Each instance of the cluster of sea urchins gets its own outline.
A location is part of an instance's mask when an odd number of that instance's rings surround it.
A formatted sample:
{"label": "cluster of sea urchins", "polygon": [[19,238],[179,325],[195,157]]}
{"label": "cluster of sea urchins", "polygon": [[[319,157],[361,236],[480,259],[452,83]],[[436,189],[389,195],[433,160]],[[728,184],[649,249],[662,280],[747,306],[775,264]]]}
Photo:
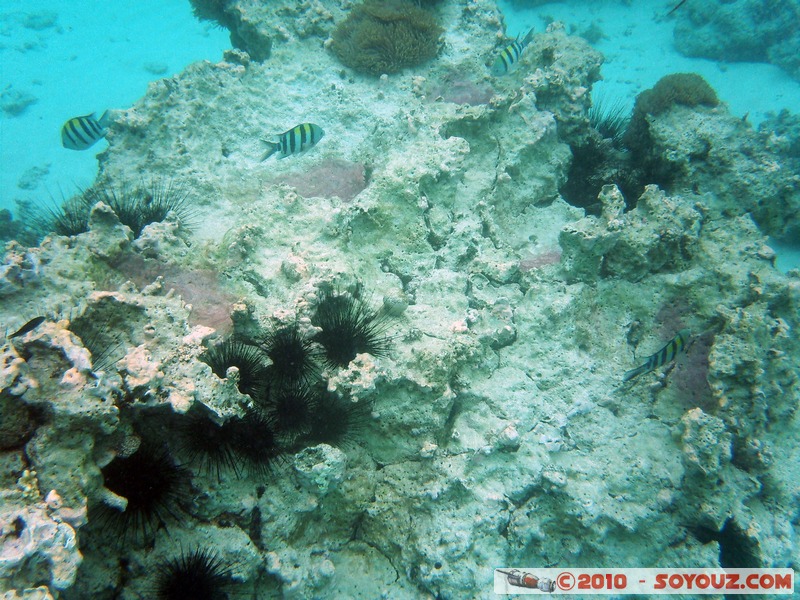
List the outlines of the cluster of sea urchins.
{"label": "cluster of sea urchins", "polygon": [[[243,419],[218,423],[192,410],[184,445],[190,456],[215,472],[226,467],[238,474],[246,469],[260,471],[272,464],[285,452],[318,443],[344,447],[352,443],[355,435],[367,422],[371,409],[368,403],[350,401],[327,391],[325,372],[347,366],[358,353],[368,353],[377,356],[385,355],[390,346],[386,320],[381,312],[371,309],[361,295],[329,290],[321,292],[311,322],[318,332],[306,335],[298,322],[276,324],[253,340],[228,339],[209,348],[202,358],[219,378],[225,378],[232,366],[238,370],[238,389],[252,398],[254,409]],[[261,433],[254,436],[254,427]]]}
{"label": "cluster of sea urchins", "polygon": [[[238,371],[237,388],[253,400],[243,416],[220,421],[212,411],[199,403],[179,418],[178,451],[185,464],[173,459],[157,427],[140,418],[137,429],[145,432],[136,451],[116,458],[102,469],[105,488],[125,501],[124,510],[101,503],[97,515],[100,527],[113,527],[121,545],[131,541],[152,543],[156,531],[172,521],[181,521],[192,497],[189,464],[220,479],[224,469],[238,477],[267,475],[284,454],[318,442],[346,448],[368,420],[371,408],[367,402],[355,402],[327,391],[325,372],[346,366],[358,353],[385,354],[390,346],[385,315],[371,309],[359,293],[323,291],[311,320],[317,333],[306,336],[297,322],[275,325],[250,342],[232,338],[210,347],[202,358],[219,378],[226,378],[234,367]],[[153,596],[166,599],[193,598],[225,598],[232,582],[231,575],[214,552],[199,548],[159,566]]]}

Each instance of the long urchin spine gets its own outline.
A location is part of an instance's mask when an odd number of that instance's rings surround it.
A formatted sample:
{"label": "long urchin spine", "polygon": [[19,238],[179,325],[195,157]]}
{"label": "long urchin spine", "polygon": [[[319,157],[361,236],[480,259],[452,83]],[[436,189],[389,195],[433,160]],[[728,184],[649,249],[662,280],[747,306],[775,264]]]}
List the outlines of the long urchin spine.
{"label": "long urchin spine", "polygon": [[377,357],[386,355],[391,347],[391,337],[386,334],[388,324],[384,315],[370,308],[362,298],[346,293],[337,293],[329,290],[322,293],[311,322],[322,330],[315,336],[315,340],[324,348],[324,360],[327,366],[333,368],[346,367],[360,353],[367,353]]}

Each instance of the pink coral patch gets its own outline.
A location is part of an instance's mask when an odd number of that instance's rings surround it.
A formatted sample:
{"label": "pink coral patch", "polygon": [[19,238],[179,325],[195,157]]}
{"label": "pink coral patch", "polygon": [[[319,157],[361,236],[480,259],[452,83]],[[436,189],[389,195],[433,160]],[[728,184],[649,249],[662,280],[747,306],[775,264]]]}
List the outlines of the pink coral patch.
{"label": "pink coral patch", "polygon": [[305,172],[291,173],[276,179],[276,183],[283,183],[295,188],[298,194],[304,198],[319,197],[338,197],[344,201],[350,201],[367,186],[367,177],[365,165],[340,159],[326,159]]}
{"label": "pink coral patch", "polygon": [[230,317],[232,306],[236,299],[233,295],[222,289],[219,282],[219,274],[210,270],[186,270],[174,265],[169,265],[135,255],[131,255],[116,265],[117,270],[139,287],[143,288],[156,280],[158,276],[163,277],[163,288],[165,292],[174,289],[187,304],[191,304],[192,308],[188,321],[190,325],[203,325],[214,328],[221,334],[225,335],[231,331],[233,324]]}
{"label": "pink coral patch", "polygon": [[494,89],[487,84],[478,84],[469,76],[457,71],[451,71],[438,80],[431,83],[426,90],[426,96],[429,101],[443,101],[457,104],[478,105],[487,104],[494,95]]}
{"label": "pink coral patch", "polygon": [[561,261],[562,253],[560,249],[554,249],[535,254],[530,254],[521,260],[519,266],[521,271],[525,272],[541,268],[545,266],[559,263]]}

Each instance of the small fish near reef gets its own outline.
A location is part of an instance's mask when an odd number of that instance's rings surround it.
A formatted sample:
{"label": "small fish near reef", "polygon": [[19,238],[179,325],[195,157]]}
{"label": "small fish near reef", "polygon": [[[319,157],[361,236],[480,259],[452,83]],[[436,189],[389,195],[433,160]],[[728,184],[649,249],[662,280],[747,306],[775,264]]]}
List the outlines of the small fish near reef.
{"label": "small fish near reef", "polygon": [[666,16],[670,16],[671,15],[675,12],[683,5],[684,5],[687,0],[681,0],[677,5],[668,12]]}
{"label": "small fish near reef", "polygon": [[73,150],[86,150],[95,144],[101,139],[105,137],[108,131],[107,127],[110,121],[109,111],[105,111],[99,120],[96,118],[95,113],[71,118],[64,124],[61,130],[62,145],[65,148]]}
{"label": "small fish near reef", "polygon": [[278,151],[279,153],[278,159],[282,159],[292,155],[297,155],[307,150],[315,145],[321,140],[324,135],[323,129],[317,125],[312,123],[302,123],[283,133],[275,136],[270,140],[264,141],[271,146],[260,160],[264,161]]}
{"label": "small fish near reef", "polygon": [[45,317],[40,316],[32,319],[26,323],[20,328],[18,330],[7,336],[10,340],[11,339],[22,336],[31,331],[35,329],[45,321]]}
{"label": "small fish near reef", "polygon": [[522,53],[533,38],[534,29],[532,28],[521,41],[519,36],[510,44],[499,53],[492,65],[490,71],[492,75],[497,76],[503,75],[511,71],[518,61]]}
{"label": "small fish near reef", "polygon": [[644,364],[632,370],[627,371],[624,375],[623,382],[626,382],[640,375],[654,370],[674,360],[679,354],[685,350],[691,337],[691,332],[687,329],[683,329],[660,350],[648,358]]}

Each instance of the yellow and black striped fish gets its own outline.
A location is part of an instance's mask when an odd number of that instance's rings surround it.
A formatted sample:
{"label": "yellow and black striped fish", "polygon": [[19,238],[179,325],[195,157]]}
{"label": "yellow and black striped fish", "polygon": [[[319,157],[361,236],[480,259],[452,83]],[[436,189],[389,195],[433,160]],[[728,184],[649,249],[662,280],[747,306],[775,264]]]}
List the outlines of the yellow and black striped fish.
{"label": "yellow and black striped fish", "polygon": [[271,145],[261,160],[265,160],[278,151],[280,160],[291,155],[299,154],[310,148],[320,141],[324,135],[322,128],[317,125],[310,123],[302,123],[283,133],[276,136],[270,140],[264,142]]}
{"label": "yellow and black striped fish", "polygon": [[69,119],[63,126],[61,130],[62,144],[65,148],[75,150],[84,150],[91,147],[106,135],[108,131],[107,127],[109,119],[109,111],[105,111],[99,119],[96,118],[94,113]]}
{"label": "yellow and black striped fish", "polygon": [[644,364],[632,370],[627,371],[624,375],[623,382],[626,382],[640,375],[651,371],[675,359],[677,355],[684,351],[691,336],[691,332],[687,329],[683,329],[659,351],[648,358]]}
{"label": "yellow and black striped fish", "polygon": [[490,70],[491,74],[497,76],[503,75],[507,73],[512,69],[519,59],[522,53],[533,37],[534,30],[532,28],[521,41],[518,35],[515,40],[499,53]]}

